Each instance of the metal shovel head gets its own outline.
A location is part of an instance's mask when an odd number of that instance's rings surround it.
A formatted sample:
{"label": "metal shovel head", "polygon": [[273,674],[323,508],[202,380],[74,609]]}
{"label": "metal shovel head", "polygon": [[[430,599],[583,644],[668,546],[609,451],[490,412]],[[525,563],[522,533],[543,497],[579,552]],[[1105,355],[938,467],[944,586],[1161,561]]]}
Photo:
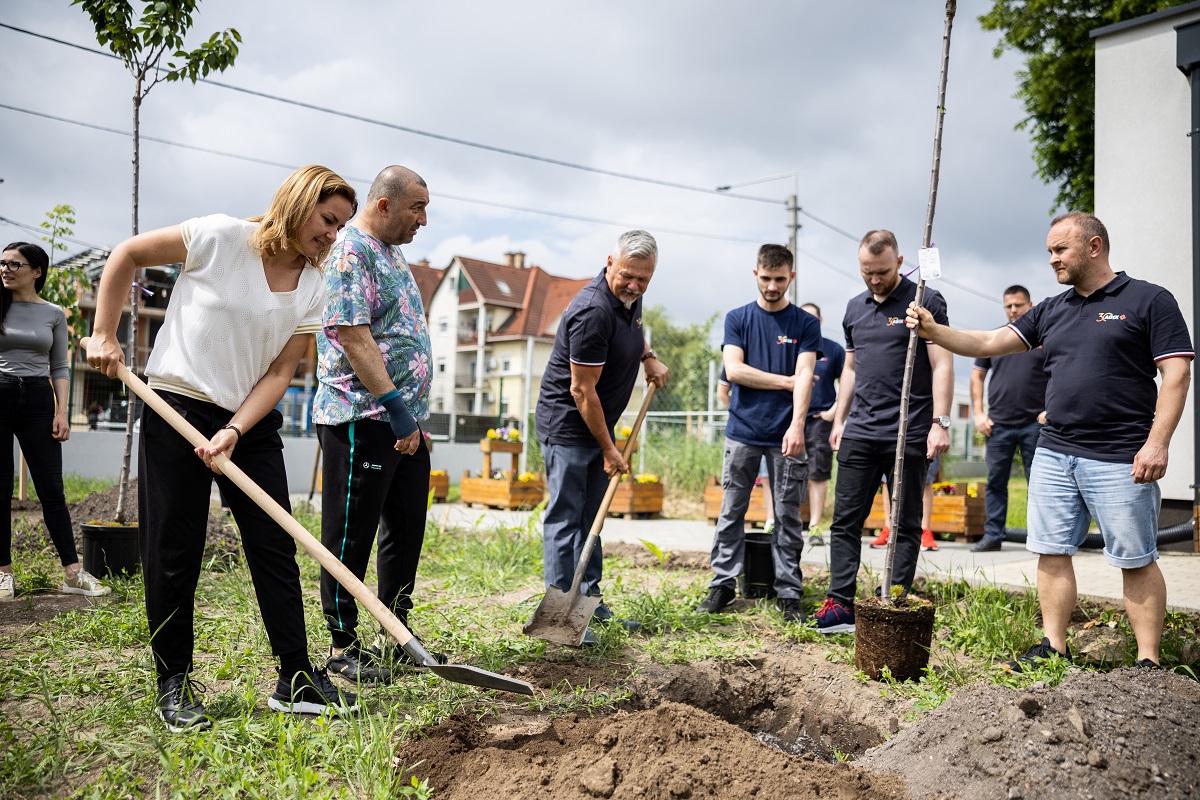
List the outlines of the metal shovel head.
{"label": "metal shovel head", "polygon": [[576,595],[573,603],[571,595],[556,587],[552,586],[547,588],[541,603],[531,619],[522,629],[525,634],[559,644],[575,647],[582,646],[583,639],[593,615],[602,600],[599,596]]}
{"label": "metal shovel head", "polygon": [[533,696],[534,692],[532,685],[523,681],[487,671],[476,667],[464,665],[440,664],[424,647],[414,635],[403,647],[416,664],[447,680],[463,684]]}

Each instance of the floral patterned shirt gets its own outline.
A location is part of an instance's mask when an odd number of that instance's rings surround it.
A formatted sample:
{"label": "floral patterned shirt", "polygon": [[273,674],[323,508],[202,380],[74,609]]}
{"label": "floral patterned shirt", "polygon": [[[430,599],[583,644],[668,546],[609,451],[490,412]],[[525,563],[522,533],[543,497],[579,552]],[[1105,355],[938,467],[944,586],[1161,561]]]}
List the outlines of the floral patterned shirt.
{"label": "floral patterned shirt", "polygon": [[323,264],[328,297],[324,311],[322,332],[317,335],[317,370],[319,385],[314,399],[313,420],[316,424],[335,425],[366,418],[387,420],[386,412],[357,377],[338,338],[337,326],[369,325],[392,381],[416,420],[428,418],[430,385],[432,380],[431,345],[426,318],[418,286],[399,247],[386,245],[364,231],[349,225],[344,228]]}

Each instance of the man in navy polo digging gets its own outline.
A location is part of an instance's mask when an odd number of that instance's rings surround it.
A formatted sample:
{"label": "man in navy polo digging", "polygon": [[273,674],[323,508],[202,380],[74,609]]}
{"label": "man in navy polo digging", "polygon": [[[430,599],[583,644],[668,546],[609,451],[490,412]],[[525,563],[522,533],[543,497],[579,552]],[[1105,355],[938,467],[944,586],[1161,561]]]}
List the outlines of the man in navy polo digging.
{"label": "man in navy polo digging", "polygon": [[[830,586],[824,607],[815,613],[819,633],[853,632],[855,627],[853,606],[861,557],[861,533],[882,477],[893,473],[900,416],[900,395],[909,337],[904,321],[905,311],[916,296],[917,285],[900,273],[903,260],[895,236],[887,230],[874,230],[863,236],[858,253],[860,271],[868,290],[848,302],[843,323],[846,355],[829,443],[837,452],[838,469],[830,548]],[[893,582],[907,590],[914,579],[921,544],[922,497],[928,461],[949,449],[949,413],[953,390],[953,360],[950,352],[922,340],[918,345],[911,384],[908,427],[897,529]],[[924,305],[942,324],[947,322],[946,304],[939,292],[926,289]]]}
{"label": "man in navy polo digging", "polygon": [[[544,584],[569,591],[589,530],[602,502],[609,478],[630,471],[613,440],[612,430],[628,403],[641,366],[647,382],[663,388],[669,372],[646,342],[642,327],[642,297],[654,273],[658,254],[655,239],[646,231],[634,230],[621,234],[604,270],[572,299],[558,326],[552,353],[544,372],[535,414],[536,427],[545,460],[549,497],[543,524]],[[602,572],[602,548],[596,546],[579,589],[585,595],[599,595]],[[614,615],[602,600],[593,617],[597,622],[609,622]],[[596,641],[590,630],[585,632],[584,644]]]}
{"label": "man in navy polo digging", "polygon": [[1047,375],[1046,418],[1033,464],[1029,484],[1027,549],[1039,555],[1037,587],[1045,634],[1040,643],[1006,666],[1017,672],[1053,655],[1070,659],[1066,629],[1078,598],[1072,556],[1084,540],[1093,517],[1100,527],[1107,561],[1122,570],[1124,604],[1138,645],[1138,667],[1157,668],[1166,601],[1166,584],[1158,566],[1157,535],[1160,494],[1157,482],[1166,473],[1169,443],[1184,408],[1195,350],[1175,300],[1165,288],[1111,270],[1108,232],[1096,216],[1071,211],[1053,220],[1047,239],[1048,259],[1059,283],[1073,287],[1036,305],[1030,312],[1005,327],[991,331],[958,331],[938,322],[923,310],[910,309],[906,323],[952,352],[977,357],[1009,355],[1042,345]]}
{"label": "man in navy polo digging", "polygon": [[[1004,539],[1008,504],[1008,485],[1015,453],[1019,448],[1027,482],[1044,420],[1047,377],[1044,371],[1045,353],[1042,347],[1000,358],[979,358],[975,360],[970,389],[975,427],[987,439],[986,456],[988,475],[985,498],[986,518],[983,537],[971,547],[972,552],[1000,551]],[[1010,324],[1033,308],[1029,291],[1024,286],[1012,285],[1003,293],[1003,305]],[[986,410],[983,402],[985,378],[990,370],[991,374],[988,390],[988,404]]]}
{"label": "man in navy polo digging", "polygon": [[795,276],[792,253],[783,245],[769,244],[761,246],[754,271],[760,297],[754,302],[730,311],[726,316],[723,348],[724,370],[732,387],[723,463],[723,501],[712,544],[711,563],[714,574],[707,596],[698,606],[699,612],[716,613],[734,601],[737,575],[743,570],[745,547],[745,515],[762,457],[766,457],[775,521],[772,549],[777,604],[787,622],[803,621],[800,555],[803,545],[803,527],[799,512],[807,474],[804,433],[817,354],[822,344],[818,319],[788,301],[787,290]]}

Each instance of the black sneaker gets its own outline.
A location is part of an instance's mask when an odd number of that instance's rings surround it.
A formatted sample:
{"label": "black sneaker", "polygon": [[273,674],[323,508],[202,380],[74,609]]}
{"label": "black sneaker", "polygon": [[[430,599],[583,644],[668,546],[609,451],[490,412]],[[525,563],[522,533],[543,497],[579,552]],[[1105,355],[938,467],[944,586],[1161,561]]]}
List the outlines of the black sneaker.
{"label": "black sneaker", "polygon": [[736,595],[733,589],[725,586],[718,586],[709,589],[708,595],[697,607],[697,612],[708,613],[717,613],[731,604],[734,600]]}
{"label": "black sneaker", "polygon": [[[371,649],[379,654],[379,663],[388,665],[394,670],[398,668],[413,670],[421,670],[425,665],[415,663],[411,655],[400,646],[387,633],[379,633],[376,639],[376,646]],[[448,664],[448,657],[445,653],[426,650],[438,665]],[[422,645],[426,644],[422,638],[414,634],[414,638]]]}
{"label": "black sneaker", "polygon": [[593,621],[602,624],[617,623],[627,630],[632,632],[642,627],[642,623],[637,621],[618,618],[608,605],[602,600],[593,613]]}
{"label": "black sneaker", "polygon": [[177,733],[192,730],[202,730],[212,727],[212,721],[206,714],[203,706],[195,696],[198,691],[205,691],[203,686],[189,679],[185,673],[180,673],[158,681],[158,695],[156,703],[156,713],[163,721],[170,732]]}
{"label": "black sneaker", "polygon": [[296,714],[335,715],[344,715],[358,710],[357,696],[350,692],[342,691],[331,682],[326,671],[313,669],[311,673],[299,672],[289,680],[280,675],[275,692],[268,698],[268,707],[276,711]]}
{"label": "black sneaker", "polygon": [[1153,670],[1158,670],[1162,669],[1160,664],[1148,658],[1144,658],[1135,662],[1134,666],[1137,668]]}
{"label": "black sneaker", "polygon": [[971,546],[969,551],[974,553],[985,552],[1001,551],[1002,547],[1001,541],[985,536]]}
{"label": "black sneaker", "polygon": [[1070,662],[1072,657],[1068,646],[1065,655],[1052,647],[1047,637],[1043,637],[1040,643],[1032,647],[1023,655],[1014,660],[1006,662],[1003,666],[1008,672],[1021,673],[1026,669],[1034,666],[1035,662],[1048,659],[1052,656],[1058,656]]}
{"label": "black sneaker", "polygon": [[373,648],[363,649],[356,643],[334,656],[332,646],[325,670],[339,675],[353,683],[373,683],[386,684],[391,681],[391,671],[379,663],[380,654]]}
{"label": "black sneaker", "polygon": [[803,623],[807,620],[807,616],[803,609],[799,598],[779,598],[776,602],[777,608],[782,612],[785,622],[798,622]]}

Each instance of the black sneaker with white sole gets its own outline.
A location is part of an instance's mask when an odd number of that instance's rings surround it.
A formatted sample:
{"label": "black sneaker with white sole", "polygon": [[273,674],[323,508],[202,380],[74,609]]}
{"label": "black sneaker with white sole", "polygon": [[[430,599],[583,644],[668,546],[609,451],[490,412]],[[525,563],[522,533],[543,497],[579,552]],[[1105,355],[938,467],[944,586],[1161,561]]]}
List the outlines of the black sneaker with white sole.
{"label": "black sneaker with white sole", "polygon": [[341,690],[331,682],[326,671],[313,669],[310,673],[300,672],[290,679],[286,679],[281,675],[277,683],[276,690],[268,700],[268,707],[276,711],[297,714],[332,715],[345,715],[358,710],[357,696],[350,692]]}
{"label": "black sneaker with white sole", "polygon": [[334,655],[332,646],[326,664],[326,670],[355,683],[388,684],[391,680],[391,671],[380,663],[380,653],[373,648],[363,649],[356,643]]}
{"label": "black sneaker with white sole", "polygon": [[204,708],[195,693],[205,691],[203,686],[189,679],[186,673],[180,673],[158,681],[156,713],[163,721],[168,730],[174,733],[206,729],[212,727],[212,721],[206,714]]}
{"label": "black sneaker with white sole", "polygon": [[718,613],[734,602],[736,595],[733,589],[725,586],[718,586],[710,588],[707,597],[697,606],[697,611],[701,613]]}
{"label": "black sneaker with white sole", "polygon": [[1056,656],[1070,663],[1072,659],[1069,646],[1066,649],[1066,653],[1061,653],[1051,646],[1048,637],[1043,637],[1040,643],[1032,647],[1023,655],[1013,660],[1004,663],[1001,667],[1009,672],[1019,673],[1035,667],[1038,662],[1046,660]]}

